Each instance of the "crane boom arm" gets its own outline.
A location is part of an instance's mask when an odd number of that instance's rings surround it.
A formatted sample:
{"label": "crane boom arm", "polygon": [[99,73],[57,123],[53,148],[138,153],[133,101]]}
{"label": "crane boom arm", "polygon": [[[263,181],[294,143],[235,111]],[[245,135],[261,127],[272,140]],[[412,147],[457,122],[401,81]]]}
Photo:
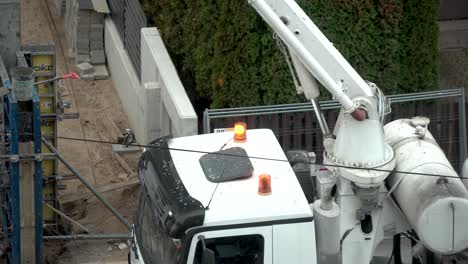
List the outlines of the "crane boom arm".
{"label": "crane boom arm", "polygon": [[357,96],[373,96],[374,92],[319,29],[294,0],[249,0],[249,2],[287,46],[290,52],[297,57],[314,77],[341,103],[345,110],[349,111],[356,107],[356,103],[351,99]]}

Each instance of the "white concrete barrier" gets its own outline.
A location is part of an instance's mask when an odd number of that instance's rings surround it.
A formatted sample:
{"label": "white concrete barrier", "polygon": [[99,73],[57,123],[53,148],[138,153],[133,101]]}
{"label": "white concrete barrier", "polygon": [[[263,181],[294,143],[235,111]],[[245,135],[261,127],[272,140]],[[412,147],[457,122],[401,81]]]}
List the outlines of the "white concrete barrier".
{"label": "white concrete barrier", "polygon": [[106,19],[105,28],[105,46],[108,64],[114,84],[121,100],[125,111],[128,115],[130,127],[134,130],[138,142],[144,144],[163,136],[172,135],[176,137],[197,134],[198,130],[197,116],[176,71],[159,33],[156,28],[142,28],[141,33],[141,79],[136,73],[125,50],[116,27],[111,19]]}

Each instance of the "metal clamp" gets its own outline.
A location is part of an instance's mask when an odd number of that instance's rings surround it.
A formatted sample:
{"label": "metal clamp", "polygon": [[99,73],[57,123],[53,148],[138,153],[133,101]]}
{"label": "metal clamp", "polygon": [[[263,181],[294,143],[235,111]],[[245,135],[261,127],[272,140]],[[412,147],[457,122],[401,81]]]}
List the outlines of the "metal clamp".
{"label": "metal clamp", "polygon": [[136,139],[133,130],[130,129],[126,129],[122,136],[118,138],[118,143],[125,145],[125,147],[127,147],[132,144],[136,142]]}
{"label": "metal clamp", "polygon": [[40,162],[43,161],[44,157],[42,154],[37,154],[35,155],[34,156],[35,160]]}
{"label": "metal clamp", "polygon": [[19,155],[9,155],[9,158],[10,162],[16,163],[19,162]]}

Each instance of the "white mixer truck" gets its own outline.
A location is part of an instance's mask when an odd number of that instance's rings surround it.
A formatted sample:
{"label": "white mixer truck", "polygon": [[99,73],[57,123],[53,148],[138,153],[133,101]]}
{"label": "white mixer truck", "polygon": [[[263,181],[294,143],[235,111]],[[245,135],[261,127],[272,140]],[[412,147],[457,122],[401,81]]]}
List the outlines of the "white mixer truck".
{"label": "white mixer truck", "polygon": [[[437,255],[451,255],[468,248],[468,191],[427,128],[429,123],[428,118],[418,117],[394,121],[383,127],[383,121],[390,107],[376,84],[364,81],[293,0],[249,0],[250,4],[271,27],[287,51],[287,59],[297,79],[297,91],[302,94],[313,104],[324,135],[324,165],[310,165],[311,175],[317,183],[318,198],[312,205],[308,203],[293,170],[271,130],[247,130],[244,124],[237,124],[232,132],[217,133],[170,139],[164,138],[155,141],[145,149],[139,168],[142,190],[129,263],[309,263],[329,263],[364,264],[372,262],[375,248],[384,239],[411,230],[416,248],[424,248]],[[318,80],[342,105],[338,121],[332,133],[328,127],[316,100],[319,95]],[[314,160],[307,155],[288,155],[291,163],[302,162],[306,164]],[[401,261],[397,253],[400,248],[394,248],[395,264]]]}

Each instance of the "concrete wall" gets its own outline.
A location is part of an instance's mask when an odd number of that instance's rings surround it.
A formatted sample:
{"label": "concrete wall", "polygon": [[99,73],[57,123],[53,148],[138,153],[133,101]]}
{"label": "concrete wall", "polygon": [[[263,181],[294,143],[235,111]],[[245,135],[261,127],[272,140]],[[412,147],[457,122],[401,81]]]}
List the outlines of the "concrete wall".
{"label": "concrete wall", "polygon": [[[468,89],[468,20],[453,20],[451,21],[443,21],[439,22],[440,40],[440,85],[443,89],[462,88]],[[465,90],[465,95],[468,95],[468,91]]]}
{"label": "concrete wall", "polygon": [[[152,105],[147,105],[146,109],[150,110],[151,114],[160,112],[162,116],[155,121],[161,123],[159,126],[164,130],[160,132],[164,135],[170,133],[176,136],[191,135],[197,134],[197,117],[193,107],[180,80],[176,70],[166,49],[162,39],[157,29],[153,28],[143,28],[141,31],[141,70],[141,83],[146,84],[151,83],[151,92],[160,98],[160,103],[153,101],[148,103]],[[170,119],[170,127],[167,126]],[[167,113],[169,120],[165,117]],[[161,107],[159,109],[154,107]]]}
{"label": "concrete wall", "polygon": [[129,120],[129,125],[134,131],[140,143],[146,142],[146,130],[144,124],[141,119],[143,112],[142,105],[139,101],[138,93],[143,93],[143,89],[140,84],[139,80],[125,51],[121,39],[114,24],[111,19],[106,19],[105,24],[105,48],[109,67],[114,85],[117,91]]}
{"label": "concrete wall", "polygon": [[141,65],[142,73],[139,79],[125,50],[114,23],[110,19],[106,19],[105,26],[105,47],[109,68],[113,82],[128,116],[130,126],[134,131],[139,143],[145,144],[155,139],[163,136],[172,135],[176,137],[197,134],[197,117],[168,54],[159,33],[156,28],[143,28],[141,32]]}

